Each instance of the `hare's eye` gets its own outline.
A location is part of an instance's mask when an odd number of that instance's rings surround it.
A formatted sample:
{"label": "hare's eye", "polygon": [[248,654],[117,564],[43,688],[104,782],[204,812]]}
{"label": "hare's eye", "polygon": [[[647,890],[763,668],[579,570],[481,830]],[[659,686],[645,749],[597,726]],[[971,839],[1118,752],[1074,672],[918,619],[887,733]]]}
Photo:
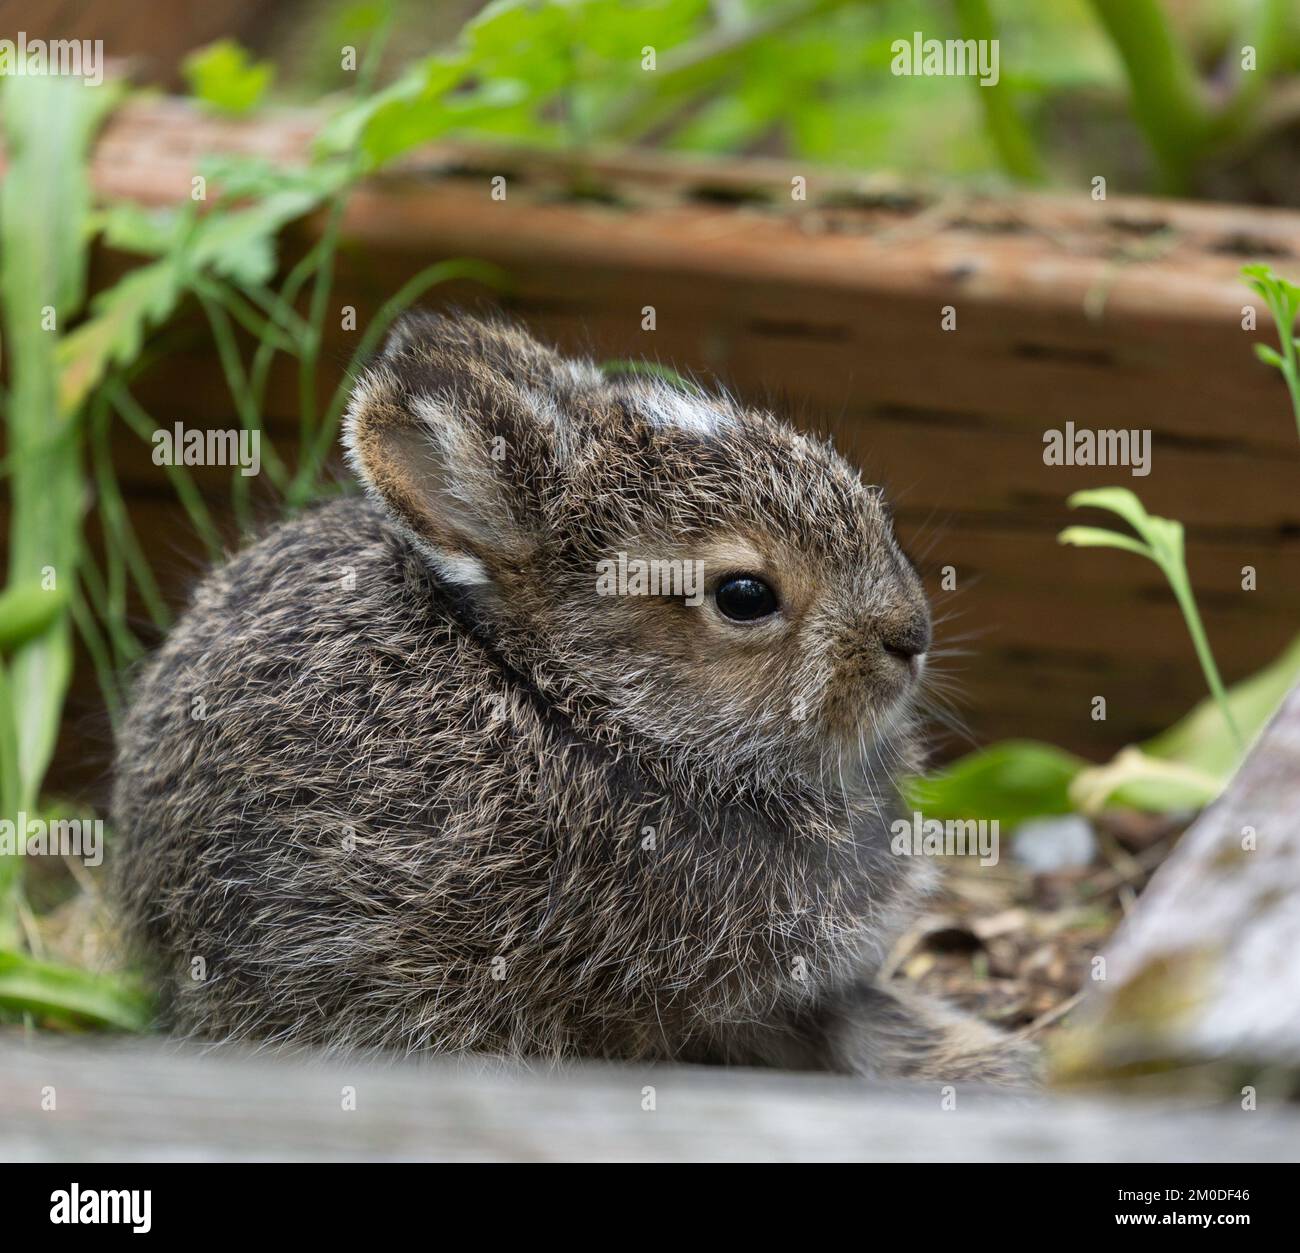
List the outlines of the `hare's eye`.
{"label": "hare's eye", "polygon": [[715,598],[720,612],[728,618],[739,621],[749,621],[770,615],[778,609],[778,600],[773,590],[762,580],[749,575],[740,575],[726,580],[716,589]]}

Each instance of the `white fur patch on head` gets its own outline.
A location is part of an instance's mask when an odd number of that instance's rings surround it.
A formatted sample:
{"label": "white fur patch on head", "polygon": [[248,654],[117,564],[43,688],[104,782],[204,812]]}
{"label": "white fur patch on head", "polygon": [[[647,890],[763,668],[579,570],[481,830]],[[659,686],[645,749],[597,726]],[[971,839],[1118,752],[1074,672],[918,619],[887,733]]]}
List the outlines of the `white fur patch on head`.
{"label": "white fur patch on head", "polygon": [[710,398],[702,396],[694,396],[666,386],[649,386],[638,394],[638,410],[655,428],[676,429],[703,435],[715,435],[732,420],[732,415]]}
{"label": "white fur patch on head", "polygon": [[560,369],[560,377],[567,380],[572,386],[581,390],[603,389],[606,385],[605,377],[595,365],[586,359],[567,359],[562,362]]}

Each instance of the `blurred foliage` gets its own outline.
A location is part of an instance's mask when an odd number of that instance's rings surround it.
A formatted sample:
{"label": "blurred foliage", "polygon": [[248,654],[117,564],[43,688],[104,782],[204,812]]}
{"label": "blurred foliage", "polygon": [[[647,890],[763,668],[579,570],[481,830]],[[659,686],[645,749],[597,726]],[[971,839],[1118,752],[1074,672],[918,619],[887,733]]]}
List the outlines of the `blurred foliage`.
{"label": "blurred foliage", "polygon": [[[785,0],[715,7],[704,0],[546,0],[533,4],[508,0],[486,6],[451,47],[416,61],[381,92],[342,115],[326,133],[326,143],[358,144],[369,160],[379,164],[417,144],[451,132],[573,147],[596,142],[652,142],[709,153],[782,148],[802,156],[850,165],[911,165],[924,135],[931,163],[969,171],[989,167],[996,155],[981,137],[972,153],[969,132],[953,126],[972,89],[967,81],[949,78],[900,78],[889,73],[892,40],[915,29],[915,5],[827,0]],[[949,13],[935,6],[946,33],[956,35]]]}
{"label": "blurred foliage", "polygon": [[41,636],[58,621],[59,617],[67,608],[67,597],[63,590],[56,586],[49,590],[43,589],[39,583],[33,582],[28,584],[11,586],[0,593],[0,653],[8,653]]}
{"label": "blurred foliage", "polygon": [[139,1032],[149,1025],[152,1015],[151,999],[132,981],[102,976],[34,959],[23,953],[0,950],[0,1009],[50,1020],[71,1027],[92,1026]]}
{"label": "blurred foliage", "polygon": [[[326,142],[359,147],[369,162],[382,164],[417,143],[451,134],[576,147],[599,143],[645,143],[698,152],[784,154],[851,167],[969,176],[1000,169],[1014,178],[1078,185],[1099,171],[1127,190],[1186,190],[1216,182],[1240,149],[1260,147],[1272,129],[1295,123],[1294,76],[1300,69],[1300,11],[1288,0],[1056,0],[1048,7],[987,0],[497,0],[469,18],[457,37],[449,28],[449,12],[411,1],[396,5],[397,46],[435,49],[415,61],[386,62],[384,89],[335,120]],[[928,38],[998,38],[1001,81],[986,88],[971,78],[891,74],[894,41],[919,30]],[[309,66],[299,59],[298,99],[309,100],[346,79],[336,51],[374,16],[375,6],[330,6],[317,17]],[[1253,69],[1242,69],[1244,47],[1253,49]]]}
{"label": "blurred foliage", "polygon": [[1030,818],[1072,812],[1069,786],[1088,763],[1049,744],[1027,740],[1003,741],[965,756],[944,769],[911,782],[905,798],[908,804],[937,819],[963,819],[971,817],[997,821],[1009,831]]}
{"label": "blurred foliage", "polygon": [[[0,659],[0,820],[13,825],[15,838],[25,838],[25,815],[38,811],[43,780],[54,750],[73,664],[72,623],[87,618],[81,572],[85,558],[82,531],[87,495],[82,463],[85,432],[76,412],[60,404],[58,350],[86,295],[90,208],[87,154],[99,124],[120,94],[114,89],[93,89],[65,76],[39,76],[5,79],[4,126],[9,167],[0,194],[0,287],[9,376],[4,405],[9,495],[8,528],[8,588],[0,597],[0,636],[6,655]],[[136,995],[126,981],[32,961],[21,949],[24,904],[20,857],[0,854],[0,1010],[48,1013],[78,1021],[119,1021]]]}
{"label": "blurred foliage", "polygon": [[[55,353],[64,329],[84,300],[86,288],[86,219],[91,205],[84,157],[112,94],[88,89],[75,80],[52,76],[18,80],[25,88],[5,90],[4,127],[10,167],[0,190],[0,282],[9,383],[5,406],[8,464],[23,471],[11,474],[8,580],[18,599],[33,587],[49,593],[66,592],[78,559],[84,498],[79,466],[80,429],[58,403]],[[52,614],[46,628],[25,640],[0,667],[0,687],[6,699],[0,710],[0,816],[33,808],[54,747],[62,704],[72,667],[71,628],[67,610]],[[3,889],[13,872],[0,858],[0,947],[13,941],[15,930],[13,903]],[[10,600],[11,621],[22,601]]]}
{"label": "blurred foliage", "polygon": [[274,77],[274,66],[267,62],[254,63],[244,48],[230,40],[220,40],[190,54],[183,63],[184,75],[194,98],[214,111],[237,116],[255,109],[261,102]]}

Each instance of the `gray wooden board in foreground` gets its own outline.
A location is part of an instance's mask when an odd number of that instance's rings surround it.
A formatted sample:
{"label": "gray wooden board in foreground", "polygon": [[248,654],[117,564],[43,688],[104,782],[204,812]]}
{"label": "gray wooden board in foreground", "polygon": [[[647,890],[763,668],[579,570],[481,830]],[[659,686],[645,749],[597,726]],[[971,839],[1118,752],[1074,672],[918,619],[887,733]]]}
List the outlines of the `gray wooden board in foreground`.
{"label": "gray wooden board in foreground", "polygon": [[[389,1064],[219,1053],[197,1056],[154,1043],[77,1045],[0,1041],[0,1158],[10,1160],[101,1161],[179,1160],[556,1160],[1243,1161],[1300,1159],[1300,1111],[1284,1105],[1247,1112],[1236,1108],[1133,1104],[1077,1098],[1018,1098],[961,1089],[955,1110],[944,1111],[939,1089],[883,1089],[837,1078],[708,1069],[596,1066],[531,1072],[447,1064]],[[356,1088],[356,1110],[342,1110],[344,1086]],[[41,1110],[43,1089],[54,1088],[57,1109]],[[655,1088],[655,1111],[642,1109],[645,1086]]]}

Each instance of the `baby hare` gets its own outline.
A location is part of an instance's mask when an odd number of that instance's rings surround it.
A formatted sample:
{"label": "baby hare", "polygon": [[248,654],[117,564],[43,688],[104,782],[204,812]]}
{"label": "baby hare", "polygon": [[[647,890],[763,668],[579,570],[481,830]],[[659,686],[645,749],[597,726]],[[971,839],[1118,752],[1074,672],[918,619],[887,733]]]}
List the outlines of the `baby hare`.
{"label": "baby hare", "polygon": [[889,849],[896,779],[919,762],[913,701],[932,633],[925,593],[878,493],[830,449],[761,412],[641,373],[610,379],[586,362],[565,360],[510,324],[409,315],[356,386],[344,428],[349,460],[368,491],[287,521],[205,579],[189,610],[141,675],[119,742],[114,799],[116,887],[130,934],[161,973],[166,1024],[182,1036],[427,1052],[719,1062],[941,1080],[1013,1081],[1030,1068],[1024,1046],[953,1010],[874,977],[926,888],[928,866]]}

